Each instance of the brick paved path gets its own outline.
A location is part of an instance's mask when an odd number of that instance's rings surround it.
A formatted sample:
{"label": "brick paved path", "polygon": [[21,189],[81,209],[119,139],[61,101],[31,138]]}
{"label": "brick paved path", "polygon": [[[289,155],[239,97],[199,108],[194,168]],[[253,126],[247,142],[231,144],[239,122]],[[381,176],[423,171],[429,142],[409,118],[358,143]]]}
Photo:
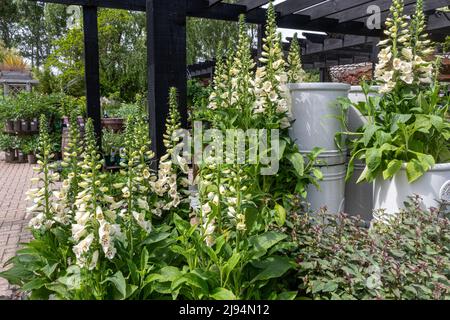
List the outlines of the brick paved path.
{"label": "brick paved path", "polygon": [[[6,164],[4,161],[4,155],[0,152],[0,270],[3,270],[3,265],[8,259],[14,255],[20,243],[29,241],[31,235],[26,231],[27,224],[27,220],[25,220],[26,210],[25,192],[30,188],[30,180],[34,174],[31,165],[25,164]],[[0,278],[0,297],[11,296],[12,292],[10,287],[6,280]]]}

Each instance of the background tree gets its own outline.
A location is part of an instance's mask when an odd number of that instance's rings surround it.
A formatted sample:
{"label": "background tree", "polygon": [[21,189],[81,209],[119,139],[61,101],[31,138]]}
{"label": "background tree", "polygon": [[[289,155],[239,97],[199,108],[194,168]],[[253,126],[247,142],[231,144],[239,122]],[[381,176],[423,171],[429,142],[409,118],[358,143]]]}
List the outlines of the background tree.
{"label": "background tree", "polygon": [[[101,9],[98,14],[100,67],[100,74],[101,94],[105,96],[119,98],[125,101],[134,101],[136,94],[143,94],[146,89],[146,51],[145,14],[121,10]],[[80,24],[68,30],[64,35],[53,42],[54,47],[38,77],[42,81],[46,83],[46,88],[65,92],[77,96],[84,95],[83,31]]]}
{"label": "background tree", "polygon": [[8,48],[13,47],[16,43],[14,39],[14,35],[17,28],[18,14],[17,7],[16,3],[10,0],[0,0],[0,38],[5,46]]}

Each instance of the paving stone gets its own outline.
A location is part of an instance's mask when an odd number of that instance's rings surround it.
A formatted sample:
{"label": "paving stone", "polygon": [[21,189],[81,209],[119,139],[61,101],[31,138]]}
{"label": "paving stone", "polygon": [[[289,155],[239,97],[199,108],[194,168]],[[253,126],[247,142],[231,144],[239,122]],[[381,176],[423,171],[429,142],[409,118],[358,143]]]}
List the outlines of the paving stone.
{"label": "paving stone", "polygon": [[[19,244],[30,240],[31,236],[27,229],[26,209],[27,203],[25,200],[26,196],[25,193],[31,186],[30,180],[35,174],[32,168],[34,166],[27,164],[7,164],[3,161],[4,155],[0,153],[0,248],[0,271],[4,270],[4,263],[13,256],[19,247]],[[9,297],[13,294],[14,290],[5,279],[0,278],[0,297]]]}

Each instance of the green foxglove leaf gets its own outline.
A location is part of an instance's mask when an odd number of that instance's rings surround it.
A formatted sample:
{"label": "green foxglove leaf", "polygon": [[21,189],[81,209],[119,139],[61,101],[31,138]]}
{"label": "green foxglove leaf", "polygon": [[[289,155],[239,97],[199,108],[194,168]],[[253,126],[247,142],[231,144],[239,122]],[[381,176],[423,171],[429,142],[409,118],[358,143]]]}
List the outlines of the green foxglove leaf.
{"label": "green foxglove leaf", "polygon": [[287,156],[287,157],[290,162],[291,162],[296,172],[300,177],[304,175],[304,160],[301,154],[299,153],[292,153]]}
{"label": "green foxglove leaf", "polygon": [[48,282],[48,280],[46,279],[40,278],[36,278],[31,281],[24,284],[21,289],[24,291],[29,291],[38,289],[44,287]]}
{"label": "green foxglove leaf", "polygon": [[405,124],[411,119],[412,115],[410,114],[395,114],[392,121],[391,132],[392,133],[396,132],[399,128],[399,124]]}
{"label": "green foxglove leaf", "polygon": [[374,124],[370,124],[365,127],[365,128],[362,140],[364,144],[364,145],[366,148],[369,144],[376,131],[380,128]]}
{"label": "green foxglove leaf", "polygon": [[275,207],[276,217],[275,215],[275,220],[279,227],[280,227],[284,226],[286,219],[286,211],[284,207],[278,204],[276,204]]}
{"label": "green foxglove leaf", "polygon": [[116,289],[117,289],[121,296],[121,299],[125,299],[127,296],[127,288],[126,281],[121,271],[117,271],[113,276],[109,277],[101,283],[109,282],[108,281],[113,283]]}
{"label": "green foxglove leaf", "polygon": [[255,282],[261,280],[266,280],[274,278],[279,278],[289,270],[295,267],[290,258],[286,257],[276,256],[272,256],[261,262],[256,263],[252,264],[260,268],[265,268],[250,282]]}
{"label": "green foxglove leaf", "polygon": [[250,246],[253,246],[253,258],[258,258],[265,254],[267,250],[286,238],[287,236],[286,234],[278,233],[279,232],[270,231],[259,235],[253,236],[249,238],[249,242]]}
{"label": "green foxglove leaf", "polygon": [[231,273],[235,268],[239,262],[241,258],[241,254],[237,252],[234,252],[223,268],[222,272],[223,272],[225,279],[229,279],[228,278]]}
{"label": "green foxglove leaf", "polygon": [[400,170],[402,165],[402,161],[398,160],[393,160],[388,163],[387,169],[383,171],[383,178],[386,180],[391,178]]}
{"label": "green foxglove leaf", "polygon": [[215,300],[236,300],[236,296],[229,290],[224,288],[217,288],[212,292],[213,293],[209,296]]}
{"label": "green foxglove leaf", "polygon": [[382,154],[382,150],[377,148],[371,148],[366,151],[366,163],[368,168],[370,172],[374,172],[379,168],[381,164]]}
{"label": "green foxglove leaf", "polygon": [[282,292],[282,293],[278,295],[277,300],[291,301],[295,299],[297,296],[298,292],[296,291],[291,291],[287,292]]}
{"label": "green foxglove leaf", "polygon": [[155,233],[151,233],[143,242],[142,245],[146,245],[155,243],[160,242],[170,237],[170,233],[164,232],[159,232]]}
{"label": "green foxglove leaf", "polygon": [[323,178],[323,173],[320,169],[316,168],[313,168],[312,172],[314,176],[315,177],[319,180],[322,180]]}

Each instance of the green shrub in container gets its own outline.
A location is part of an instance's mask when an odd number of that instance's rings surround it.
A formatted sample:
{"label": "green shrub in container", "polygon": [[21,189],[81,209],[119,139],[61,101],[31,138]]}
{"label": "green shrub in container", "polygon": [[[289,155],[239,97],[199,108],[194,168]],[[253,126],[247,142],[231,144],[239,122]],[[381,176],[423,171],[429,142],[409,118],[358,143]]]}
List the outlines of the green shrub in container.
{"label": "green shrub in container", "polygon": [[124,137],[123,133],[116,133],[112,130],[105,128],[102,131],[102,149],[105,161],[106,166],[115,166],[119,164],[120,160],[120,150],[124,145]]}
{"label": "green shrub in container", "polygon": [[5,158],[6,162],[13,162],[15,158],[15,153],[13,148],[14,146],[14,137],[10,135],[0,133],[0,150],[1,150],[5,152]]}
{"label": "green shrub in container", "polygon": [[21,149],[26,156],[27,156],[28,162],[28,163],[32,164],[36,164],[37,162],[36,154],[38,146],[38,140],[39,138],[36,134],[35,136],[24,138],[21,144]]}
{"label": "green shrub in container", "polygon": [[370,116],[369,121],[358,134],[358,139],[354,140],[349,165],[348,177],[352,176],[354,160],[359,159],[365,163],[365,168],[358,181],[375,181],[374,194],[375,219],[387,221],[403,207],[408,196],[418,194],[422,197],[424,207],[439,206],[442,199],[447,197],[450,175],[449,153],[450,125],[446,118],[449,105],[448,91],[437,81],[439,66],[439,58],[434,62],[432,56],[435,51],[431,42],[427,37],[422,0],[417,1],[416,11],[409,24],[404,13],[403,1],[394,0],[390,10],[391,14],[386,23],[386,39],[380,42],[379,62],[376,67],[375,76],[380,86],[381,98],[371,98],[366,101],[364,113]]}

